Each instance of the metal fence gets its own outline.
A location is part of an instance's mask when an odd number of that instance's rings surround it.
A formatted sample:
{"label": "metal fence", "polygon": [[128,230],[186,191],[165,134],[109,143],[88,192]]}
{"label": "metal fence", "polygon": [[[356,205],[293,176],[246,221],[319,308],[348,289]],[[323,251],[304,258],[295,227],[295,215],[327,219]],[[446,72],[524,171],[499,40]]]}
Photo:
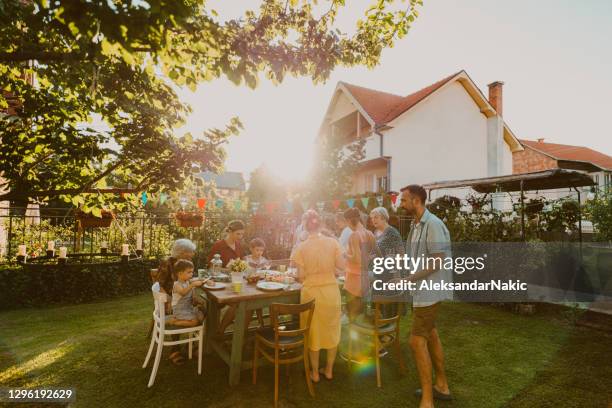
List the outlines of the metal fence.
{"label": "metal fence", "polygon": [[[254,237],[262,238],[267,244],[267,257],[274,259],[287,258],[293,245],[295,231],[300,221],[299,215],[284,213],[264,213],[207,212],[201,225],[196,227],[182,227],[172,214],[147,212],[121,213],[114,215],[108,227],[86,227],[72,208],[42,208],[36,211],[5,207],[0,209],[0,263],[12,262],[16,257],[19,245],[25,245],[28,258],[44,257],[51,240],[57,254],[60,247],[66,247],[69,255],[82,254],[99,255],[103,246],[108,248],[108,252],[119,254],[123,244],[128,244],[131,254],[136,251],[138,241],[142,242],[142,248],[145,258],[157,258],[168,255],[172,242],[179,238],[188,238],[194,241],[198,248],[195,261],[202,264],[212,244],[223,236],[223,229],[231,219],[240,219],[246,224],[245,245]],[[322,217],[327,228],[337,234],[334,214],[323,212]],[[410,219],[396,217],[395,223],[404,237],[408,233]]]}

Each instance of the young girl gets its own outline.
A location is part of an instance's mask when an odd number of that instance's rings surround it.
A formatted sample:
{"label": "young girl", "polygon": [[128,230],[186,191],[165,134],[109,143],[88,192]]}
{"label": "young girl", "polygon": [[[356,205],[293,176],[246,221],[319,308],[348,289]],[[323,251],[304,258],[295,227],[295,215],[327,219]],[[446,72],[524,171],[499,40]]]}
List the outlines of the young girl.
{"label": "young girl", "polygon": [[256,238],[251,240],[249,245],[251,254],[247,255],[245,259],[249,267],[257,269],[268,269],[270,266],[270,261],[266,259],[263,255],[265,248],[265,242],[260,238]]}
{"label": "young girl", "polygon": [[193,263],[187,260],[178,260],[174,266],[174,272],[177,279],[174,283],[172,291],[172,308],[175,320],[171,323],[178,326],[194,326],[202,323],[204,317],[202,311],[195,305],[197,301],[193,294],[193,288],[202,286],[203,281],[192,281],[194,267]]}

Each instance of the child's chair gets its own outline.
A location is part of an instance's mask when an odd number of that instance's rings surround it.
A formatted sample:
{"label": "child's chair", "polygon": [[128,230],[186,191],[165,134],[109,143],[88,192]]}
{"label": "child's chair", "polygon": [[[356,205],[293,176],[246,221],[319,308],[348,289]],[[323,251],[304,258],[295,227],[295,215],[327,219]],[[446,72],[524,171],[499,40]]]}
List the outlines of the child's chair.
{"label": "child's chair", "polygon": [[[188,357],[192,360],[192,343],[198,342],[198,373],[200,376],[202,368],[203,337],[204,328],[203,324],[196,326],[177,329],[167,329],[166,324],[172,323],[166,321],[165,308],[165,304],[168,300],[168,296],[160,291],[159,283],[155,283],[152,287],[152,291],[154,299],[155,307],[153,314],[154,324],[150,346],[142,368],[146,368],[153,351],[154,345],[157,344],[157,348],[153,367],[149,381],[148,387],[152,386],[154,382],[161,358],[163,346],[167,346],[188,343]],[[176,335],[179,334],[188,334],[187,338],[171,341],[165,340],[166,336]]]}

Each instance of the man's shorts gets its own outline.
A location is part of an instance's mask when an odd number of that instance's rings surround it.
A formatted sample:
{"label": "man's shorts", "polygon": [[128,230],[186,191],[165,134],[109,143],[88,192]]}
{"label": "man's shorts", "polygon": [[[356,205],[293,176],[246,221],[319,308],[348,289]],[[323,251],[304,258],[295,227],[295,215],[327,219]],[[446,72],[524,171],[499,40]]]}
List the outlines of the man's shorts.
{"label": "man's shorts", "polygon": [[437,318],[438,311],[440,304],[439,302],[430,306],[422,307],[413,307],[413,317],[410,335],[420,336],[425,338],[429,341],[432,330],[436,327],[435,323]]}

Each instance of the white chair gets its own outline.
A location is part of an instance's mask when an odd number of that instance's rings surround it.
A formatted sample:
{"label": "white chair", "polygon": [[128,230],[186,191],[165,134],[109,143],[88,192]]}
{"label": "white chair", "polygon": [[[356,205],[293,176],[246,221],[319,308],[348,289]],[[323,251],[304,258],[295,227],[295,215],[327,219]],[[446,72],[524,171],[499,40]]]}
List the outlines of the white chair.
{"label": "white chair", "polygon": [[[154,299],[155,307],[153,314],[154,324],[150,346],[142,368],[146,368],[153,351],[154,345],[157,344],[155,359],[148,385],[149,389],[153,385],[161,358],[163,346],[167,346],[188,343],[188,357],[192,360],[192,342],[198,342],[198,374],[201,375],[202,365],[203,341],[203,336],[204,328],[203,324],[197,326],[178,329],[166,329],[165,303],[169,300],[167,294],[161,293],[159,283],[155,283],[152,287],[152,291]],[[164,340],[166,336],[176,335],[179,334],[188,334],[187,338],[171,341]]]}

